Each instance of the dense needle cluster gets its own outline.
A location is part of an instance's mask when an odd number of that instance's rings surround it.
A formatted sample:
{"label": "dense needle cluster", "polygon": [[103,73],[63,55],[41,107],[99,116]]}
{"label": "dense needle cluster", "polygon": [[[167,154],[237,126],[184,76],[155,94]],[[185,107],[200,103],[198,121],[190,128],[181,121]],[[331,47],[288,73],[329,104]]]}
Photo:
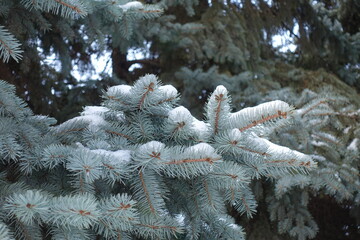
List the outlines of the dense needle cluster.
{"label": "dense needle cluster", "polygon": [[55,239],[93,239],[97,236],[106,239],[120,238],[131,239],[135,236],[145,239],[169,239],[182,236],[187,239],[244,239],[244,231],[227,212],[229,207],[250,217],[256,210],[256,202],[249,184],[259,178],[277,179],[283,175],[305,174],[316,165],[309,156],[271,143],[267,138],[275,128],[288,125],[294,109],[283,101],[274,101],[231,113],[230,98],[225,88],[221,85],[213,92],[206,106],[206,121],[199,121],[185,107],[177,106],[178,94],[175,88],[169,85],[162,86],[154,75],[145,75],[132,86],[122,85],[109,88],[104,94],[102,107],[86,107],[81,115],[57,126],[52,126],[53,120],[45,117],[33,115],[14,94],[14,89],[7,83],[1,81],[1,123],[4,127],[0,135],[2,147],[1,156],[1,205],[1,235],[6,239],[18,238],[25,239],[29,236],[39,240],[45,232]]}

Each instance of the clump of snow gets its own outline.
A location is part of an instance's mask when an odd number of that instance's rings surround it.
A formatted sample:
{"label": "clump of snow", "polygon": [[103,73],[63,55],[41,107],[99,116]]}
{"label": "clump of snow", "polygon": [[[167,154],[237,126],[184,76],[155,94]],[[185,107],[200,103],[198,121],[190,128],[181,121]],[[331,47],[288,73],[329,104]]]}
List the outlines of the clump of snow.
{"label": "clump of snow", "polygon": [[75,145],[76,146],[79,148],[85,148],[82,143],[78,142],[76,142]]}
{"label": "clump of snow", "polygon": [[109,109],[105,107],[97,106],[88,106],[84,108],[84,110],[79,117],[76,117],[66,122],[69,124],[70,124],[77,121],[83,121],[88,122],[90,128],[94,129],[95,130],[100,126],[102,126],[106,124],[106,122],[103,117],[104,117],[105,113],[109,111]]}
{"label": "clump of snow", "polygon": [[89,115],[96,115],[103,116],[107,111],[108,113],[109,109],[105,107],[99,106],[86,106],[81,114],[82,116]]}
{"label": "clump of snow", "polygon": [[197,144],[193,146],[187,148],[186,151],[188,153],[196,152],[205,153],[208,155],[210,155],[214,153],[215,151],[213,147],[206,143],[201,143]]}
{"label": "clump of snow", "polygon": [[128,85],[119,85],[115,86],[108,88],[108,93],[111,94],[116,93],[125,94],[129,94],[132,87]]}
{"label": "clump of snow", "polygon": [[65,124],[70,125],[78,121],[84,121],[88,123],[90,128],[92,128],[96,129],[100,126],[102,126],[106,124],[106,122],[101,116],[97,115],[84,115],[86,116],[82,116],[76,117],[67,121],[68,122],[62,123]]}
{"label": "clump of snow", "polygon": [[[268,102],[260,104],[254,107],[245,108],[237,112],[230,114],[229,121],[229,128],[241,128],[245,127],[245,130],[253,127],[247,127],[255,121],[260,120],[264,117],[271,116],[275,116],[267,121],[262,122],[261,124],[268,122],[274,118],[287,118],[287,115],[292,111],[292,107],[288,104],[284,102],[279,100]],[[282,115],[280,117],[279,111]],[[254,127],[257,125],[255,123]]]}
{"label": "clump of snow", "polygon": [[224,218],[219,218],[219,220],[223,222],[228,223],[228,226],[236,230],[240,230],[241,228],[241,227],[234,223],[232,223],[228,222],[228,220]]}
{"label": "clump of snow", "polygon": [[324,142],[318,141],[313,140],[312,142],[311,140],[311,144],[318,147],[327,147],[328,145],[328,144]]}
{"label": "clump of snow", "polygon": [[183,121],[187,123],[192,121],[192,116],[188,109],[182,106],[180,106],[171,110],[168,114],[168,119],[172,122],[179,122]]}
{"label": "clump of snow", "polygon": [[295,115],[300,116],[302,116],[305,112],[307,109],[303,108],[299,109],[297,109],[294,111]]}
{"label": "clump of snow", "polygon": [[160,86],[159,89],[160,90],[165,93],[167,94],[165,95],[174,95],[176,96],[178,92],[176,88],[174,86],[170,85],[163,85],[165,86]]}
{"label": "clump of snow", "polygon": [[178,115],[183,116],[187,116],[191,115],[191,114],[188,109],[182,106],[178,106],[180,107],[177,107],[173,109],[169,112],[169,118],[177,117]]}
{"label": "clump of snow", "polygon": [[113,164],[117,164],[121,162],[123,162],[125,163],[130,161],[131,157],[131,151],[129,150],[122,150],[114,151],[109,151],[102,149],[98,149],[94,150],[90,150],[93,152],[97,154],[109,157],[108,160],[109,162]]}
{"label": "clump of snow", "polygon": [[218,85],[220,86],[217,86],[214,92],[214,95],[221,94],[227,94],[228,92],[226,88],[222,85]]}
{"label": "clump of snow", "polygon": [[160,152],[165,148],[165,144],[162,143],[157,141],[151,141],[147,143],[140,146],[138,150],[140,152],[144,153],[149,151]]}
{"label": "clump of snow", "polygon": [[192,123],[192,128],[201,135],[207,134],[209,130],[209,124],[206,123],[202,121],[200,121],[194,117]]}
{"label": "clump of snow", "polygon": [[125,12],[129,10],[130,9],[143,9],[143,4],[141,2],[137,1],[133,1],[122,5],[120,5],[118,6],[124,10],[122,11],[126,11]]}
{"label": "clump of snow", "polygon": [[348,134],[351,128],[351,126],[346,128],[343,130],[344,135],[345,134]]}
{"label": "clump of snow", "polygon": [[208,126],[205,122],[197,120],[196,118],[193,118],[192,127],[197,131],[203,132],[207,132],[208,130]]}
{"label": "clump of snow", "polygon": [[120,112],[116,114],[116,119],[117,117],[118,121],[122,122],[125,121],[125,114],[122,112]]}
{"label": "clump of snow", "polygon": [[176,214],[175,217],[176,221],[182,226],[186,225],[185,224],[185,216],[182,214]]}
{"label": "clump of snow", "polygon": [[85,123],[88,124],[89,129],[93,130],[91,131],[96,131],[100,128],[99,127],[103,126],[107,124],[103,117],[104,113],[109,110],[108,109],[103,107],[86,107],[82,113],[81,112],[81,116],[75,117],[65,122],[60,125],[59,126],[60,129],[65,128],[65,129],[70,127],[71,128],[75,127],[76,129],[77,124],[81,123]]}
{"label": "clump of snow", "polygon": [[313,155],[309,155],[311,158],[318,162],[325,162],[326,160],[327,159],[323,156],[314,154]]}
{"label": "clump of snow", "polygon": [[358,149],[358,143],[359,139],[358,138],[354,138],[353,140],[347,148],[347,150],[354,151],[356,151],[357,153]]}
{"label": "clump of snow", "polygon": [[116,151],[112,153],[113,155],[114,156],[120,159],[123,159],[125,161],[130,161],[131,157],[131,151],[129,150],[120,150]]}
{"label": "clump of snow", "polygon": [[210,124],[202,121],[200,121],[194,117],[193,116],[192,121],[191,128],[192,130],[196,135],[198,139],[196,140],[199,141],[204,141],[209,137],[210,133],[209,128],[210,130]]}
{"label": "clump of snow", "polygon": [[294,159],[298,162],[308,162],[310,167],[316,167],[317,163],[313,161],[311,157],[300,152],[290,149],[290,148],[278,145],[271,142],[266,139],[262,140],[267,143],[269,147],[267,151],[270,155],[269,159],[274,159],[272,158],[279,159],[277,158],[290,159]]}
{"label": "clump of snow", "polygon": [[266,139],[258,137],[255,135],[254,135],[250,137],[246,140],[250,140],[251,142],[251,146],[261,146],[265,149],[267,149],[272,148],[274,152],[275,151],[278,150],[282,151],[283,150],[282,148],[284,147],[275,144]]}
{"label": "clump of snow", "polygon": [[[230,140],[235,141],[233,140],[237,141],[241,140],[242,136],[242,134],[239,129],[235,128],[231,130],[229,134],[229,136]],[[256,137],[255,139],[257,139]]]}

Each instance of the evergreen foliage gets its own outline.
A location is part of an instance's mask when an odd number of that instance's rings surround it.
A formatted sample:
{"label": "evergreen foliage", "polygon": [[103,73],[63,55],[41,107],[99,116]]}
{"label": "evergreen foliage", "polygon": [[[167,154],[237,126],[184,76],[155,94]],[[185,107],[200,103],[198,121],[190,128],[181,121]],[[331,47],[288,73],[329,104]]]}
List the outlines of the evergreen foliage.
{"label": "evergreen foliage", "polygon": [[360,185],[359,172],[359,124],[360,114],[356,107],[350,103],[348,99],[340,96],[336,96],[331,89],[327,88],[325,92],[317,94],[307,89],[303,91],[300,96],[289,89],[285,89],[271,93],[272,97],[280,98],[279,95],[287,96],[287,99],[295,97],[297,106],[302,107],[294,113],[294,124],[278,130],[269,138],[276,142],[309,154],[318,161],[319,167],[313,171],[311,175],[306,176],[302,175],[283,176],[274,186],[274,193],[268,195],[267,199],[269,203],[268,209],[272,220],[278,221],[278,228],[280,233],[288,232],[292,236],[302,239],[314,238],[318,228],[307,208],[309,200],[309,194],[325,194],[333,197],[340,203],[346,199],[356,212],[358,202]]}
{"label": "evergreen foliage", "polygon": [[[50,236],[56,239],[72,239],[95,238],[96,234],[109,238],[115,237],[113,229],[120,229],[123,238],[185,237],[197,236],[203,239],[236,238],[241,230],[237,225],[243,226],[248,239],[266,239],[270,236],[280,239],[307,239],[316,237],[323,239],[359,239],[359,191],[359,95],[340,81],[359,87],[359,4],[357,0],[339,1],[265,1],[169,0],[138,2],[122,0],[83,1],[75,0],[1,0],[0,8],[0,78],[15,84],[18,93],[35,112],[55,116],[61,122],[71,120],[54,127],[54,119],[33,114],[19,98],[14,97],[14,88],[4,82],[0,82],[0,122],[1,190],[0,239]],[[113,64],[113,77],[103,73],[100,80],[79,81],[71,75],[75,66],[84,74],[92,70],[90,56],[111,53],[107,64]],[[103,107],[86,107],[81,116],[72,118],[82,105],[91,105],[100,103],[99,93],[105,86],[131,82],[146,73],[154,73],[181,90],[182,100],[178,98],[177,90],[169,85],[161,86],[154,76],[148,76],[133,85],[109,88],[103,95]],[[276,143],[307,154],[318,162],[319,167],[306,174],[300,162],[291,160],[305,157],[271,143]],[[272,46],[273,35],[289,33],[296,48],[292,53]],[[204,151],[220,161],[165,164],[153,153],[153,149],[178,163],[194,156],[205,160]],[[145,59],[127,59],[128,50],[143,48]],[[329,219],[315,219],[319,209],[328,207],[326,212],[334,213]],[[208,99],[205,122],[200,120],[203,104]],[[188,192],[201,204],[198,209],[191,204]],[[83,204],[94,212],[94,217],[86,214],[79,204]],[[175,229],[148,226],[177,226],[182,232],[173,234]],[[121,203],[125,211],[112,210],[111,206]],[[154,219],[152,208],[160,211],[161,218]],[[23,199],[32,199],[31,208],[24,206]],[[51,210],[60,214],[48,218],[44,217]],[[142,173],[144,182],[134,176],[133,172]],[[231,178],[238,174],[244,181],[236,182]],[[144,187],[151,190],[153,195],[144,195]],[[216,211],[205,204],[210,198]],[[132,64],[141,64],[140,68],[130,71]],[[270,158],[279,154],[290,160]],[[291,108],[279,99],[294,105],[296,109]],[[230,90],[233,105],[229,99],[226,89]],[[114,213],[106,216],[100,214],[107,211]],[[116,222],[127,217],[134,220]],[[20,205],[17,210],[9,201]],[[257,106],[231,113],[248,106]],[[90,200],[77,203],[82,197]],[[338,204],[326,205],[335,199]],[[334,206],[344,215],[336,214]],[[74,221],[66,225],[66,218]],[[50,203],[45,206],[40,204],[45,201]],[[55,63],[47,60],[55,57]],[[232,188],[242,190],[233,193]],[[178,102],[185,107],[176,107]],[[326,70],[308,71],[320,68]]]}
{"label": "evergreen foliage", "polygon": [[54,239],[109,239],[117,238],[170,239],[181,236],[187,239],[243,239],[245,234],[243,230],[228,213],[227,207],[232,206],[237,211],[250,217],[256,212],[256,201],[249,184],[260,177],[276,180],[285,175],[290,177],[299,174],[306,174],[316,166],[312,158],[299,152],[272,143],[265,138],[277,127],[284,126],[292,119],[293,108],[283,101],[274,101],[231,113],[230,96],[223,86],[217,87],[210,97],[206,107],[207,121],[198,121],[185,107],[177,106],[178,94],[175,88],[169,85],[162,86],[154,75],[146,75],[138,80],[133,86],[121,85],[109,88],[104,94],[103,107],[87,107],[80,116],[52,128],[50,119],[33,115],[13,93],[13,87],[1,81],[1,123],[15,122],[17,131],[1,130],[2,145],[7,146],[5,139],[11,139],[13,148],[2,148],[1,157],[1,218],[2,222],[0,235],[10,239],[13,235],[18,239],[40,239],[47,233]]}
{"label": "evergreen foliage", "polygon": [[[240,105],[255,104],[278,99],[291,103],[297,108],[293,113],[293,122],[275,130],[271,135],[269,139],[274,142],[308,154],[318,161],[319,167],[306,177],[301,174],[290,176],[284,176],[277,182],[273,184],[262,182],[253,186],[254,193],[260,205],[258,208],[269,211],[270,219],[276,222],[278,233],[287,233],[296,239],[307,239],[316,237],[318,239],[340,239],[350,235],[348,239],[357,239],[358,217],[359,206],[358,202],[359,186],[359,110],[360,106],[358,96],[355,90],[345,85],[334,76],[323,71],[311,72],[285,65],[280,65],[275,69],[270,78],[265,78],[259,74],[257,81],[250,85],[233,100]],[[272,229],[267,217],[263,216],[248,224],[255,228],[249,231],[248,239],[263,239],[270,235],[275,237],[277,229]],[[320,215],[322,222],[318,222],[320,208],[316,199],[324,199],[329,202],[335,199],[341,208],[337,209],[338,213],[349,212],[338,219],[338,223],[334,224],[334,220],[329,220],[334,214],[330,212],[326,219]],[[325,211],[335,211],[334,204],[330,206],[321,206]],[[281,86],[273,82],[281,78]],[[304,85],[313,90],[306,89],[299,91]],[[276,235],[280,238],[289,238],[290,236]],[[227,77],[218,73],[215,77],[219,76],[223,78]],[[286,71],[278,69],[285,66]],[[350,222],[350,216],[354,217]]]}
{"label": "evergreen foliage", "polygon": [[[223,82],[228,88],[246,87],[243,91],[233,97],[233,101],[239,105],[252,105],[279,99],[291,103],[298,109],[293,112],[294,121],[277,129],[269,136],[271,141],[308,154],[318,161],[319,167],[306,176],[299,174],[291,176],[283,176],[274,184],[260,182],[253,186],[255,196],[262,205],[260,209],[268,209],[271,220],[276,222],[278,233],[286,233],[296,239],[310,239],[315,237],[320,230],[321,238],[342,239],[346,233],[351,235],[350,239],[357,239],[357,232],[359,220],[359,165],[359,112],[360,104],[358,95],[355,90],[342,83],[333,76],[322,71],[309,72],[286,65],[279,65],[266,72],[245,72],[232,77],[218,73],[216,68],[211,68],[208,72],[194,71],[185,68],[177,76],[188,80],[184,82],[189,93],[193,87],[200,91],[201,83],[197,86],[189,80],[193,77],[200,83],[210,79],[210,86]],[[319,227],[313,216],[316,212],[318,205],[313,206],[315,199],[335,199],[341,207],[339,211],[347,211],[354,217],[352,226],[345,227],[350,230],[333,230],[337,235],[330,231],[336,227],[327,222],[328,218]],[[270,235],[276,235],[276,230],[267,228],[272,226],[263,215],[257,222],[247,223],[251,226],[256,226],[249,234],[249,239],[263,239]],[[343,217],[337,226],[341,229],[346,224]],[[301,90],[304,85],[310,89]],[[281,79],[281,85],[277,83],[277,79]],[[330,224],[329,228],[323,225]],[[233,90],[235,94],[239,90]]]}
{"label": "evergreen foliage", "polygon": [[[359,4],[356,0],[346,1],[218,1],[196,0],[178,1],[158,0],[142,2],[129,2],[125,0],[82,1],[78,0],[66,1],[43,0],[39,1],[15,1],[5,0],[0,3],[0,24],[20,41],[23,59],[20,63],[0,64],[0,77],[16,85],[21,96],[28,101],[35,112],[55,116],[62,122],[67,119],[56,109],[67,108],[69,119],[80,110],[75,105],[89,105],[99,103],[97,88],[101,89],[108,85],[132,82],[139,77],[147,73],[157,74],[166,82],[170,82],[182,91],[185,96],[196,100],[203,89],[190,92],[186,78],[180,77],[184,69],[205,73],[216,68],[219,74],[224,74],[223,79],[227,81],[241,78],[245,72],[250,73],[252,80],[260,73],[266,75],[270,71],[268,63],[273,64],[275,58],[309,69],[323,68],[340,76],[342,80],[356,86],[359,78],[358,68],[359,54]],[[83,75],[94,70],[90,54],[98,56],[111,53],[107,65],[112,65],[113,77],[104,72],[101,76],[101,81],[80,81],[74,77],[72,70],[80,69],[82,80],[93,77]],[[273,36],[287,34],[296,48],[293,53],[285,53],[272,46]],[[128,49],[144,49],[144,59],[128,59]],[[140,68],[129,69],[134,63]],[[39,80],[27,83],[28,78]],[[55,64],[50,62],[48,58],[55,59]],[[214,91],[212,86],[208,91]]]}
{"label": "evergreen foliage", "polygon": [[[140,28],[146,21],[156,18],[162,13],[162,9],[157,5],[144,4],[138,1],[116,0],[93,0],[89,1],[77,0],[41,0],[37,1],[27,0],[5,0],[0,2],[0,77],[17,86],[18,90],[25,90],[20,94],[30,105],[35,112],[55,116],[62,122],[77,114],[81,109],[78,102],[98,104],[100,91],[96,91],[96,87],[103,88],[110,83],[119,83],[119,79],[111,79],[106,72],[101,77],[107,79],[107,84],[85,78],[82,80],[89,80],[81,83],[74,76],[73,71],[77,71],[82,75],[94,71],[91,54],[97,53],[98,58],[112,49],[117,49],[126,52],[129,47],[143,45],[143,37],[138,38],[139,32],[135,31]],[[58,109],[63,108],[68,111],[70,116],[66,117]]]}
{"label": "evergreen foliage", "polygon": [[22,50],[19,47],[21,44],[15,39],[13,35],[8,32],[3,26],[0,26],[0,58],[4,59],[3,60],[3,61],[8,62],[11,56],[17,63],[21,58],[21,54]]}
{"label": "evergreen foliage", "polygon": [[[27,15],[26,18],[31,22],[26,24],[19,22],[10,26],[17,35],[26,32],[24,28],[29,27],[29,24],[37,22],[39,30],[33,27],[27,33],[32,38],[36,37],[38,30],[45,32],[56,26],[67,39],[71,41],[75,32],[68,27],[75,26],[75,23],[61,19],[53,26],[52,22],[44,17],[44,12],[48,12],[72,20],[76,20],[80,18],[86,18],[79,24],[86,26],[88,34],[103,35],[108,33],[108,27],[117,22],[121,23],[120,33],[127,39],[131,37],[134,23],[142,19],[150,19],[158,16],[161,11],[159,8],[153,6],[145,5],[137,1],[129,2],[125,0],[109,1],[94,1],[72,0],[39,0],[35,1],[29,0],[23,0],[10,2],[6,0],[3,4],[4,9],[1,13],[2,17],[7,17],[11,14],[17,15],[23,12]],[[0,53],[4,61],[8,61],[10,56],[18,62],[22,52],[19,48],[19,43],[12,34],[1,25],[0,46]],[[107,26],[102,31],[93,25],[91,21],[100,21],[100,18],[105,18],[102,20]],[[65,43],[55,43],[54,47],[61,48],[57,50],[63,50],[59,44],[66,44],[66,40]],[[19,21],[19,19],[12,18],[7,20],[8,23],[12,21]],[[92,35],[91,38],[96,37]],[[59,53],[60,55],[65,53]]]}

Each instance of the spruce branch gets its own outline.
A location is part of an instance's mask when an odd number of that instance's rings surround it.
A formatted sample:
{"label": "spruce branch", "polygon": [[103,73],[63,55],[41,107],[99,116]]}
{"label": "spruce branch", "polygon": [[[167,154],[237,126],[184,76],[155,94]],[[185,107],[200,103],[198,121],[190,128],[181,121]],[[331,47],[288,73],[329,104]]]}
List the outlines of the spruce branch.
{"label": "spruce branch", "polygon": [[22,59],[22,54],[23,50],[20,49],[21,44],[5,27],[0,25],[0,58],[2,58],[3,62],[8,62],[10,58],[10,57],[16,61],[17,62]]}
{"label": "spruce branch", "polygon": [[141,181],[141,184],[146,196],[147,201],[149,205],[150,209],[152,213],[155,213],[155,210],[152,203],[150,199],[149,193],[146,186],[143,176],[143,171],[140,171],[139,173],[139,177]]}
{"label": "spruce branch", "polygon": [[5,202],[4,208],[9,211],[9,215],[14,216],[22,222],[27,225],[32,225],[36,221],[40,221],[41,218],[45,219],[45,216],[49,214],[49,198],[44,194],[39,191],[28,190],[24,193],[16,193],[6,199],[6,204]]}
{"label": "spruce branch", "polygon": [[106,236],[116,235],[118,231],[119,232],[128,231],[133,229],[134,225],[139,224],[139,214],[135,207],[136,202],[132,198],[126,194],[117,194],[117,195],[102,199],[99,204],[99,208],[101,209],[101,215],[99,219],[98,228],[98,232],[102,233]]}
{"label": "spruce branch", "polygon": [[215,90],[213,94],[211,96],[207,105],[207,117],[213,129],[213,131],[215,135],[224,128],[224,124],[229,117],[230,113],[230,100],[228,96],[227,95],[227,91],[225,87],[223,86],[218,86]]}
{"label": "spruce branch", "polygon": [[128,135],[118,132],[109,130],[106,130],[107,133],[123,137],[130,140],[132,139],[132,137]]}
{"label": "spruce branch", "polygon": [[[259,104],[258,106],[246,108],[239,111],[230,115],[228,122],[230,128],[238,128],[241,132],[245,132],[249,130],[255,131],[255,132],[264,130],[263,126],[280,126],[285,124],[289,118],[293,111],[293,108],[286,103],[281,101],[273,101],[263,104]],[[283,121],[279,121],[280,118]]]}
{"label": "spruce branch", "polygon": [[12,240],[14,239],[13,235],[10,231],[9,229],[4,223],[0,222],[0,239],[5,240]]}
{"label": "spruce branch", "polygon": [[183,229],[176,220],[170,217],[166,216],[162,217],[163,218],[157,217],[152,217],[148,215],[143,215],[140,219],[140,224],[136,224],[137,228],[136,232],[141,236],[147,238],[153,239],[160,238],[170,239],[177,235],[178,234],[183,232]]}
{"label": "spruce branch", "polygon": [[167,188],[163,182],[163,179],[159,178],[157,174],[152,170],[148,169],[144,169],[139,171],[136,175],[132,177],[131,181],[133,186],[131,186],[134,191],[134,198],[138,203],[138,210],[144,214],[149,214],[153,217],[158,216],[165,208],[165,203],[164,199],[166,196],[168,191]]}
{"label": "spruce branch", "polygon": [[29,0],[22,0],[21,2],[28,10],[34,9],[42,11],[51,12],[59,15],[66,18],[72,18],[83,17],[87,15],[88,11],[85,3],[81,0],[35,0],[37,1]]}
{"label": "spruce branch", "polygon": [[320,99],[319,101],[310,106],[305,110],[304,111],[301,116],[302,117],[303,117],[311,111],[315,109],[321,105],[326,105],[330,102],[335,102],[335,100],[333,99]]}
{"label": "spruce branch", "polygon": [[67,196],[63,196],[54,198],[52,202],[51,213],[49,221],[57,226],[65,226],[69,227],[72,226],[79,228],[88,228],[96,223],[100,214],[97,202],[93,195],[87,194],[76,194],[78,195]]}

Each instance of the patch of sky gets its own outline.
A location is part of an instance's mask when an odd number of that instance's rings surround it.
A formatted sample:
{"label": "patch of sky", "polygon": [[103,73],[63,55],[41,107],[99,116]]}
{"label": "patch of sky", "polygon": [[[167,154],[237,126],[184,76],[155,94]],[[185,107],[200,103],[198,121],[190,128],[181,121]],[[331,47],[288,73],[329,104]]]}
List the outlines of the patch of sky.
{"label": "patch of sky", "polygon": [[[243,8],[244,5],[243,0],[230,0],[230,2],[235,4],[236,5],[241,8]],[[258,7],[259,1],[257,0],[251,0],[251,3],[257,7]],[[271,7],[273,4],[273,0],[263,0]],[[214,0],[208,0],[209,7],[210,6],[212,6],[212,3]],[[228,5],[228,0],[223,0],[224,5]],[[215,0],[216,1],[218,0]]]}
{"label": "patch of sky", "polygon": [[[111,52],[109,51],[103,51],[98,54],[92,54],[90,57],[91,64],[93,67],[88,69],[84,71],[81,65],[78,64],[77,61],[72,61],[72,68],[71,72],[72,76],[76,78],[78,81],[97,80],[102,79],[101,75],[105,73],[111,75],[112,71],[112,67]],[[59,56],[55,52],[53,48],[46,54],[40,46],[40,39],[34,42],[37,46],[37,49],[42,59],[40,64],[49,66],[55,70],[60,73],[62,68],[61,63]],[[71,84],[67,86],[71,89]],[[83,37],[87,37],[85,33]]]}
{"label": "patch of sky", "polygon": [[[99,54],[93,54],[90,56],[92,68],[84,70],[82,65],[77,64],[75,60],[72,64],[73,67],[70,73],[80,82],[90,80],[101,80],[103,74],[112,75],[112,70],[111,51],[104,50]],[[296,23],[291,32],[286,30],[276,35],[272,36],[271,40],[273,47],[277,48],[278,51],[282,53],[289,52],[293,52],[297,49],[294,43],[294,34],[298,35],[299,31],[299,27]],[[142,68],[142,64],[137,61],[157,56],[150,56],[150,52],[151,42],[144,42],[144,47],[134,47],[129,49],[127,53],[127,59],[130,63],[133,62],[128,71],[133,71],[138,68]],[[44,54],[40,46],[40,41],[37,40],[38,50],[43,57],[42,64],[52,66],[56,71],[61,72],[61,63],[57,54],[52,49],[49,54]],[[241,7],[242,7],[242,1],[238,0],[230,0],[230,2],[234,3]],[[268,5],[272,6],[273,2],[272,0],[266,0]],[[213,0],[208,0],[209,6],[212,6]],[[252,0],[252,4],[258,4],[258,1]],[[228,4],[226,0],[224,0],[224,4]],[[69,84],[68,88],[72,88]],[[87,37],[85,33],[85,37]]]}
{"label": "patch of sky", "polygon": [[105,73],[111,75],[112,71],[112,67],[111,52],[109,51],[104,51],[99,54],[92,54],[90,57],[93,68],[88,71],[83,71],[81,70],[79,65],[75,64],[73,64],[73,68],[71,72],[72,75],[79,81],[94,80],[98,80],[102,78],[101,75]]}
{"label": "patch of sky", "polygon": [[58,57],[55,53],[53,49],[51,47],[50,52],[50,54],[46,56],[42,48],[38,45],[37,49],[40,54],[40,55],[42,58],[41,63],[42,65],[46,65],[51,67],[57,71],[60,72],[61,70],[61,63]]}
{"label": "patch of sky", "polygon": [[150,54],[151,42],[148,42],[144,41],[144,48],[134,47],[129,49],[127,53],[127,60],[130,61],[134,61],[134,62],[129,68],[129,70],[130,72],[137,68],[141,68],[143,66],[139,63],[136,63],[136,60],[138,60],[150,58]]}
{"label": "patch of sky", "polygon": [[319,3],[319,1],[313,0],[314,1],[310,1],[312,5],[315,5]]}
{"label": "patch of sky", "polygon": [[[105,73],[111,75],[112,71],[111,51],[103,51],[99,54],[93,54],[90,56],[92,68],[85,71],[82,69],[81,65],[77,64],[77,61],[73,61],[72,64],[73,67],[71,71],[72,76],[76,78],[78,81],[97,80],[101,79],[101,75]],[[130,66],[129,71],[132,71],[136,68],[140,68],[142,67],[140,63],[136,63],[137,60],[145,59],[150,57],[150,51],[151,43],[148,42],[144,43],[145,48],[134,47],[129,49],[127,55],[127,60],[136,62]],[[41,47],[38,47],[38,50],[43,57],[42,64],[50,66],[60,73],[61,69],[61,62],[57,54],[52,50],[51,50],[49,55],[45,55]]]}
{"label": "patch of sky", "polygon": [[299,25],[297,24],[295,24],[291,32],[288,30],[284,30],[282,33],[272,36],[272,43],[273,47],[277,48],[279,52],[285,53],[286,52],[295,52],[296,48],[296,46],[294,43],[294,38],[293,34],[298,35],[299,31]]}

